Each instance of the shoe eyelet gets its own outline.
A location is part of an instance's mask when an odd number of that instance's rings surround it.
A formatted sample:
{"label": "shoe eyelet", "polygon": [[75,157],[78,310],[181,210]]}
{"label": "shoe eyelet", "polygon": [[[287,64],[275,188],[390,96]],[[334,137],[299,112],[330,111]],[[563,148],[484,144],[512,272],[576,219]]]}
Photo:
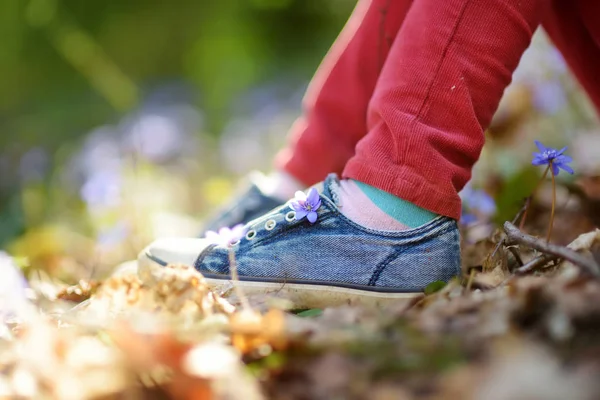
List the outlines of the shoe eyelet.
{"label": "shoe eyelet", "polygon": [[256,232],[255,230],[251,230],[247,232],[246,237],[247,240],[251,240],[255,238],[256,236]]}
{"label": "shoe eyelet", "polygon": [[295,220],[296,213],[294,212],[296,211],[291,211],[286,214],[285,218],[287,222],[291,222]]}
{"label": "shoe eyelet", "polygon": [[270,231],[274,229],[276,225],[276,221],[272,219],[269,219],[265,224],[265,229],[268,231]]}
{"label": "shoe eyelet", "polygon": [[240,240],[235,240],[237,241],[231,242],[229,246],[232,247],[233,247],[239,244],[240,242]]}

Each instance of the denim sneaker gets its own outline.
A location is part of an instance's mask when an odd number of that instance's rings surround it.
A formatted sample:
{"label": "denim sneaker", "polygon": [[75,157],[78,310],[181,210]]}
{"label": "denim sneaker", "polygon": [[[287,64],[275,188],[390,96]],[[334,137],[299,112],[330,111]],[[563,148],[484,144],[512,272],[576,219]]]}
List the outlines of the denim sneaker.
{"label": "denim sneaker", "polygon": [[192,265],[203,274],[210,285],[221,285],[231,280],[228,256],[230,250],[234,252],[240,281],[236,283],[249,295],[260,293],[278,293],[292,301],[297,308],[307,308],[354,304],[380,305],[409,300],[420,295],[428,284],[435,281],[447,281],[460,274],[460,256],[459,233],[455,220],[441,216],[419,227],[403,231],[381,231],[365,228],[341,215],[338,195],[339,181],[333,173],[322,184],[316,221],[312,223],[306,218],[298,220],[290,202],[271,211],[245,225],[245,235],[229,246],[211,244],[205,239],[158,239],[141,252],[138,259],[139,274],[143,279],[155,269],[174,262]]}
{"label": "denim sneaker", "polygon": [[200,236],[204,236],[205,232],[210,231],[216,231],[223,227],[228,227],[246,223],[260,216],[281,205],[281,201],[273,197],[266,195],[260,188],[260,181],[266,179],[260,172],[254,172],[249,175],[249,180],[232,200],[213,215],[203,224],[202,232]]}

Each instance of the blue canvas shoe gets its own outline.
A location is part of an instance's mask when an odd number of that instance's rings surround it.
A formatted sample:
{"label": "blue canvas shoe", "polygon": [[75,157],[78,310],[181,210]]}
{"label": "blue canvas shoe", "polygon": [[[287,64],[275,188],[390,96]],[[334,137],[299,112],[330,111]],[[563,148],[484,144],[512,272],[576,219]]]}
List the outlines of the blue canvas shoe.
{"label": "blue canvas shoe", "polygon": [[141,252],[138,259],[138,269],[142,279],[156,269],[171,263],[191,264],[206,277],[209,284],[222,285],[231,279],[228,259],[229,251],[234,253],[240,280],[237,284],[248,294],[276,292],[291,300],[297,308],[325,307],[346,304],[380,304],[409,300],[421,294],[428,284],[435,281],[447,281],[460,273],[459,231],[455,220],[441,216],[417,228],[396,232],[372,230],[356,224],[341,214],[337,191],[339,181],[335,175],[331,175],[323,182],[320,194],[311,190],[308,197],[289,202],[251,221],[242,228],[243,235],[233,242],[222,235],[223,241],[204,239],[159,239]]}

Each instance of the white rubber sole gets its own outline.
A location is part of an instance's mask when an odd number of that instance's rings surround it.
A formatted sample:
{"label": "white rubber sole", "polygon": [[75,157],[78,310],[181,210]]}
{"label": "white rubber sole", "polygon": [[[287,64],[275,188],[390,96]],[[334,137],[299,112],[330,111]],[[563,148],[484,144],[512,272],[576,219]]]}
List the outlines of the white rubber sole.
{"label": "white rubber sole", "polygon": [[[292,303],[294,308],[303,309],[332,307],[346,305],[357,305],[373,307],[381,307],[390,305],[399,306],[410,303],[416,298],[423,296],[423,292],[405,293],[380,292],[324,285],[253,281],[239,281],[234,284],[239,286],[247,296],[258,295],[271,295],[288,300]],[[138,273],[143,280],[145,275],[151,274],[154,269],[164,267],[149,257],[144,251],[138,256]],[[205,277],[208,284],[212,287],[221,287],[233,281],[227,279],[216,279]]]}

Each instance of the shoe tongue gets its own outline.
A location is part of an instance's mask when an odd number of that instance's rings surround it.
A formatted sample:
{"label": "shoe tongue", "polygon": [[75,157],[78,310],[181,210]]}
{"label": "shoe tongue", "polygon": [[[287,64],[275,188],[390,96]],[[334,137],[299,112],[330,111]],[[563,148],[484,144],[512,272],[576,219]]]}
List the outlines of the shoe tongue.
{"label": "shoe tongue", "polygon": [[331,200],[338,206],[340,205],[339,193],[340,183],[339,179],[335,173],[330,173],[323,182],[318,185],[322,187],[317,187],[321,194]]}

